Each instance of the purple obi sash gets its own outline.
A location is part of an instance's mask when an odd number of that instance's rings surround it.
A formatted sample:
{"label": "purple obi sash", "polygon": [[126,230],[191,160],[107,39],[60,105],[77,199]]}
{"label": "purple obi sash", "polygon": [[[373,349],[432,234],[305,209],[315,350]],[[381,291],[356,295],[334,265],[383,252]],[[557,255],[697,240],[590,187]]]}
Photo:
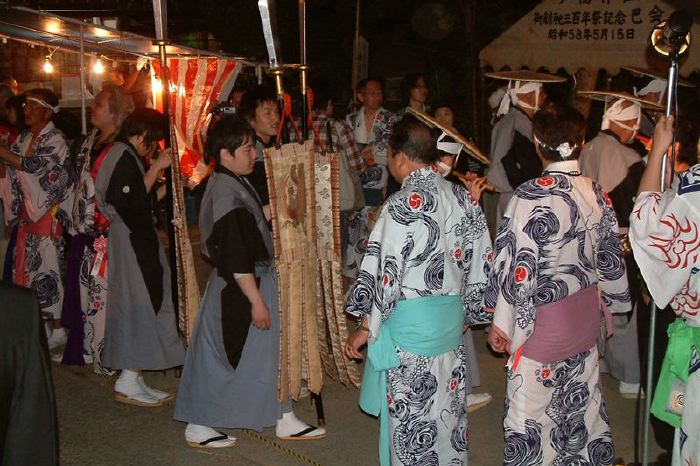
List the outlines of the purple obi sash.
{"label": "purple obi sash", "polygon": [[579,291],[561,300],[538,307],[533,332],[521,348],[521,354],[529,359],[545,364],[549,364],[563,360],[590,349],[596,345],[601,329],[601,313],[604,317],[609,336],[612,332],[612,318],[606,306],[599,298],[597,286],[593,285]]}

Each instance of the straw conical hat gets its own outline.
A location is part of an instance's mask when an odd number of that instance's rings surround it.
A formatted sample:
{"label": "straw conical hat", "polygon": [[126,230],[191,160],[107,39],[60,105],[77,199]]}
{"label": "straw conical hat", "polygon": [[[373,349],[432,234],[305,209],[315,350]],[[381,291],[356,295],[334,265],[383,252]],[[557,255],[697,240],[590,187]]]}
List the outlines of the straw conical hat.
{"label": "straw conical hat", "polygon": [[483,155],[479,149],[456,131],[446,127],[433,118],[426,114],[409,107],[406,110],[411,114],[430,127],[439,129],[463,146],[464,150],[467,154],[486,166],[490,166],[490,162],[487,157]]}
{"label": "straw conical hat", "polygon": [[513,81],[539,82],[542,83],[560,83],[565,82],[569,79],[560,76],[543,73],[535,72],[528,70],[517,70],[513,71],[507,71],[491,72],[485,73],[485,77],[502,80]]}
{"label": "straw conical hat", "polygon": [[643,108],[656,111],[662,111],[663,107],[653,102],[626,92],[612,91],[578,91],[578,95],[582,97],[600,101],[607,102],[620,99],[634,102],[639,104]]}
{"label": "straw conical hat", "polygon": [[[644,76],[652,78],[659,79],[668,80],[668,76],[666,73],[656,70],[648,69],[632,66],[622,66],[621,68],[630,72],[638,76]],[[694,83],[682,79],[678,79],[678,85],[685,87],[695,87]]]}

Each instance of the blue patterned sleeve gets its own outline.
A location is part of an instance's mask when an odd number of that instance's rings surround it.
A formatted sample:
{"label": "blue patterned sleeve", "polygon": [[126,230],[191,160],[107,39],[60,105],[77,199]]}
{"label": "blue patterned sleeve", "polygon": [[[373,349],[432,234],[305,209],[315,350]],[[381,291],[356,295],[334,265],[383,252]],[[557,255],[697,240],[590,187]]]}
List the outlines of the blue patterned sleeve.
{"label": "blue patterned sleeve", "polygon": [[396,215],[396,204],[391,197],[384,206],[370,235],[357,279],[348,296],[345,311],[349,314],[360,319],[369,314],[380,312],[384,321],[394,308],[401,295],[401,281],[407,257],[412,249],[412,232],[413,224]]}
{"label": "blue patterned sleeve", "polygon": [[516,192],[509,205],[499,227],[494,249],[495,256],[484,299],[484,307],[494,309],[493,323],[511,338],[511,350],[517,349],[531,333],[534,327],[536,309],[535,298],[537,291],[538,264],[540,252],[535,238],[532,237],[527,228],[531,213],[540,202],[536,200],[520,198]]}

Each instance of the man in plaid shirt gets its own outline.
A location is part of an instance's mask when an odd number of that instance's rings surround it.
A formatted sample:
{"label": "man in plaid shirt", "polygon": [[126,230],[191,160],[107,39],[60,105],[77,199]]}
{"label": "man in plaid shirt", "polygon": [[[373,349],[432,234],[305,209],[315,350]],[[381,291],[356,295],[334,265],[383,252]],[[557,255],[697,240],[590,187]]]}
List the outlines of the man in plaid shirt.
{"label": "man in plaid shirt", "polygon": [[[318,131],[321,143],[327,148],[332,147],[334,151],[348,160],[350,166],[358,176],[365,169],[366,164],[355,144],[352,128],[344,121],[333,118],[334,108],[334,104],[331,98],[322,90],[318,90],[314,89],[314,107],[312,110],[313,123]],[[327,128],[327,122],[331,123],[331,130],[332,144],[330,143]],[[308,135],[309,139],[315,139],[315,133],[309,128]],[[295,141],[297,138],[294,131],[290,131],[290,141]]]}

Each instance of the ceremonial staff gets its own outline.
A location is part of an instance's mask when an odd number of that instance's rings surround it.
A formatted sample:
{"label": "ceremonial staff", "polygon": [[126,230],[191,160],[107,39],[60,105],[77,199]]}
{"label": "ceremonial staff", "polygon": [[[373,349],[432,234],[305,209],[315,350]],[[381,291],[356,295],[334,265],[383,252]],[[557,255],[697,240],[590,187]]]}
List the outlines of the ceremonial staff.
{"label": "ceremonial staff", "polygon": [[300,64],[299,68],[300,78],[301,105],[302,111],[301,118],[302,140],[306,140],[308,136],[308,118],[312,110],[307,104],[307,73],[306,44],[306,15],[305,0],[299,0],[298,3],[299,28],[300,36]]}
{"label": "ceremonial staff", "polygon": [[[295,124],[291,117],[291,99],[284,91],[283,79],[284,69],[278,51],[279,47],[276,38],[276,19],[274,5],[274,0],[259,0],[258,4],[264,37],[268,53],[270,69],[269,73],[274,76],[281,116],[281,123],[285,120],[285,116],[289,117],[290,123]],[[300,84],[302,97],[302,132],[299,142],[306,140],[308,127],[307,122],[308,116],[311,109],[307,109],[306,57],[305,26],[305,0],[299,0],[299,12],[301,65],[299,67],[301,80]],[[325,425],[325,419],[321,395],[311,392],[311,399],[316,408],[319,425]],[[284,128],[280,128],[279,134],[285,134]],[[278,148],[282,141],[277,140]],[[283,136],[285,143],[288,137]]]}
{"label": "ceremonial staff", "polygon": [[174,300],[177,309],[178,327],[183,335],[189,343],[195,317],[199,306],[199,290],[195,272],[192,251],[188,233],[185,211],[184,193],[177,140],[170,110],[169,76],[167,64],[166,46],[170,43],[166,38],[167,34],[167,3],[162,0],[153,0],[153,4],[156,32],[156,40],[153,44],[159,47],[160,76],[162,87],[163,114],[168,118],[169,135],[165,142],[170,145],[171,155],[171,163],[170,180],[166,185],[169,208],[168,217],[169,223],[168,228],[170,243],[170,256],[175,258],[171,276],[176,285],[172,287]]}
{"label": "ceremonial staff", "polygon": [[[651,34],[651,44],[656,52],[668,58],[670,62],[666,95],[666,117],[676,113],[677,103],[678,63],[680,56],[689,49],[691,41],[690,30],[692,26],[692,16],[681,9],[671,14],[668,19],[655,26]],[[657,305],[653,300],[651,306],[649,329],[649,340],[647,358],[646,393],[644,406],[642,460],[643,465],[649,464],[649,430],[651,405],[653,394],[653,374],[655,333]],[[660,191],[663,192],[668,188],[667,183],[667,162],[668,154],[664,154],[661,170]],[[675,137],[677,129],[677,121],[674,121],[674,135],[671,147],[671,175],[669,184],[672,184],[674,171],[675,155]]]}

